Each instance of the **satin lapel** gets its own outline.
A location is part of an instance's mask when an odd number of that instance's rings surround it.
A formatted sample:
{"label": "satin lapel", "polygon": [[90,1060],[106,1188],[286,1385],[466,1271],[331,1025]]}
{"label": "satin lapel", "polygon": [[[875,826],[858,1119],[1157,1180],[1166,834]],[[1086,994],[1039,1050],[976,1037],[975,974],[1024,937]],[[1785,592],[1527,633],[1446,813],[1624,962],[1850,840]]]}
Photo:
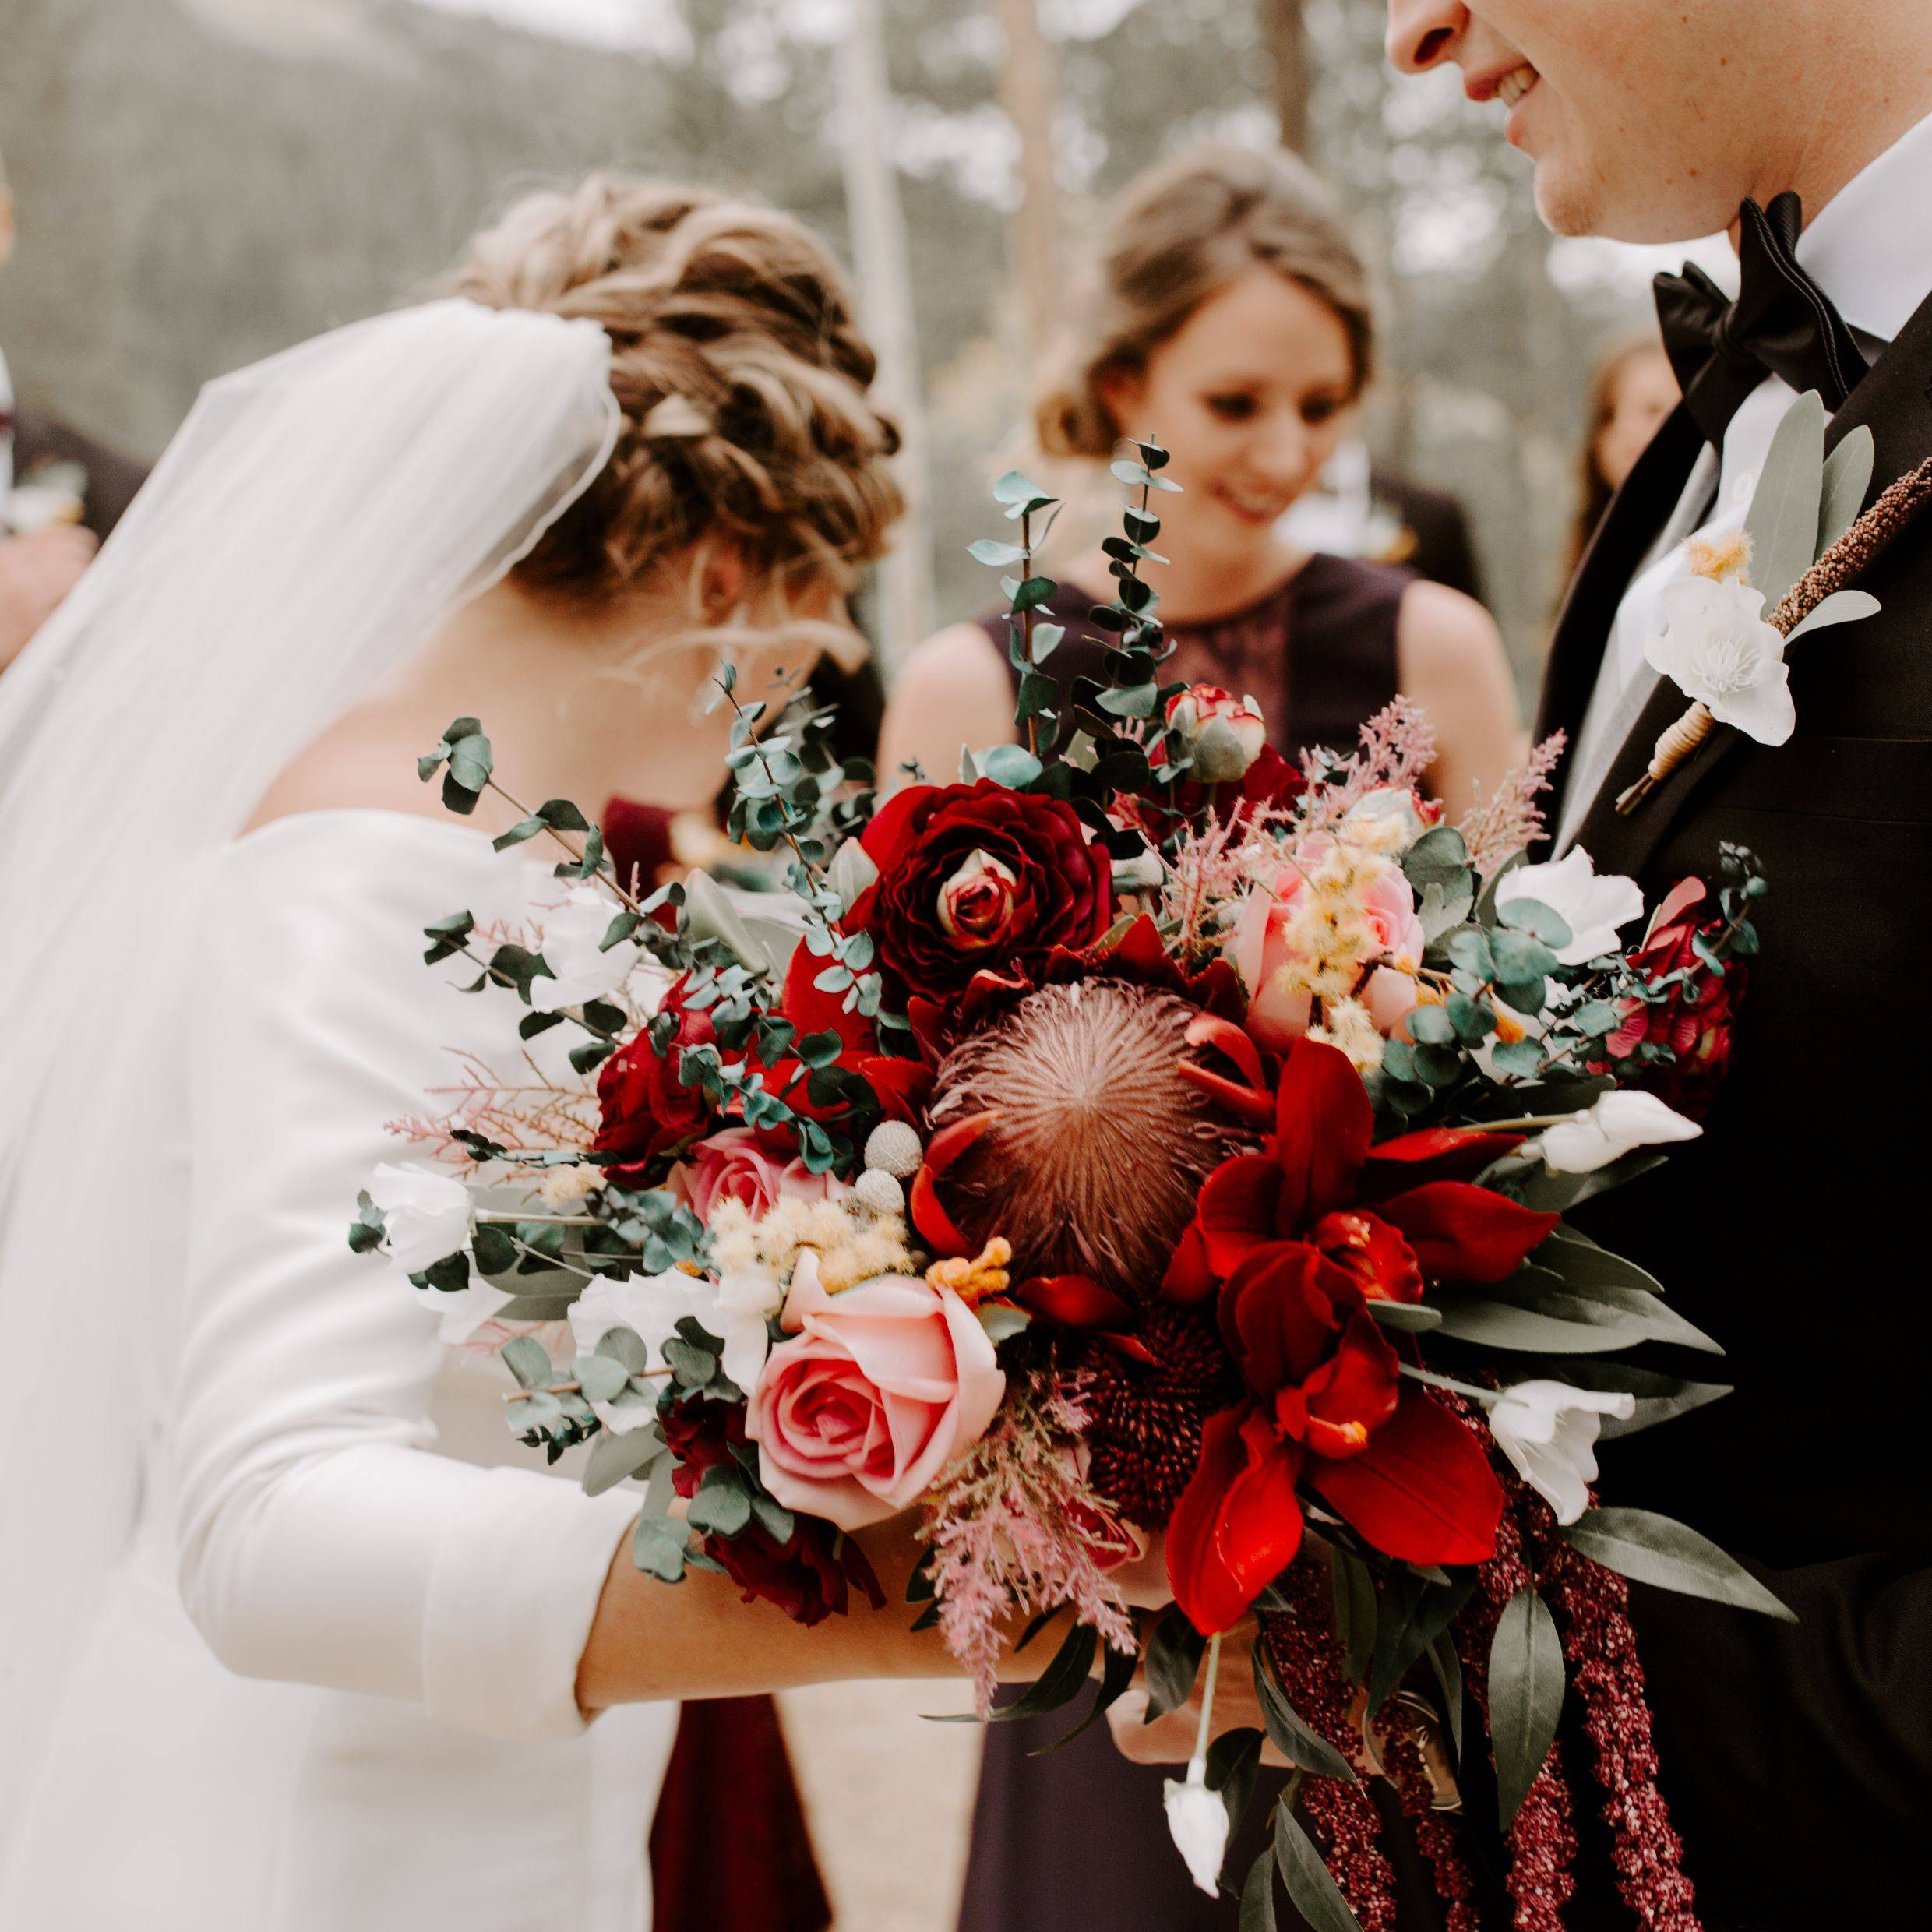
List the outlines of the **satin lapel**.
{"label": "satin lapel", "polygon": [[[1729,727],[1715,727],[1703,745],[1627,817],[1617,815],[1614,802],[1646,769],[1659,736],[1684,711],[1689,701],[1667,680],[1661,682],[1613,760],[1573,841],[1591,852],[1599,869],[1638,877],[1688,798],[1741,741],[1742,735]],[[1874,365],[1828,425],[1828,447],[1861,423],[1872,428],[1877,448],[1871,497],[1932,455],[1932,298],[1927,299]],[[1804,710],[1804,640],[1793,654],[1794,693],[1801,718]]]}
{"label": "satin lapel", "polygon": [[1592,695],[1613,619],[1627,587],[1676,505],[1703,443],[1702,435],[1682,407],[1665,421],[1613,499],[1585,552],[1565,597],[1555,629],[1538,710],[1536,739],[1562,728],[1574,743]]}

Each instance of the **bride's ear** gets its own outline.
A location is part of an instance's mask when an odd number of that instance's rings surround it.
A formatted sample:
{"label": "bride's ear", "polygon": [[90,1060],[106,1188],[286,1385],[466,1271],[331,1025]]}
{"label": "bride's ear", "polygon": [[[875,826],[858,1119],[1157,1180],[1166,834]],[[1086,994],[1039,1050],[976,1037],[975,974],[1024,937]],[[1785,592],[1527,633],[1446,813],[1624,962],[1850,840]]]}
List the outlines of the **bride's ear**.
{"label": "bride's ear", "polygon": [[740,545],[730,538],[714,538],[700,544],[694,561],[695,578],[693,590],[703,622],[711,626],[721,625],[742,604],[752,573]]}

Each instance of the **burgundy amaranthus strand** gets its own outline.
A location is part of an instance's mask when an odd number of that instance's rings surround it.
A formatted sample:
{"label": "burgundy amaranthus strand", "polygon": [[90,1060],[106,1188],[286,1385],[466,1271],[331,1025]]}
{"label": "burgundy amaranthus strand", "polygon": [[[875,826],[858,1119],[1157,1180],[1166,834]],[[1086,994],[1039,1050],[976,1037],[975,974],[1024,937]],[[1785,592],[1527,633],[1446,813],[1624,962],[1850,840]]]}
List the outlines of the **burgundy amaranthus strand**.
{"label": "burgundy amaranthus strand", "polygon": [[1445,1902],[1445,1932],[1480,1932],[1475,1881],[1461,1853],[1451,1814],[1435,1810],[1433,1791],[1416,1731],[1405,1722],[1399,1705],[1391,1705],[1387,1714],[1393,1726],[1382,1740],[1382,1758],[1391,1775],[1418,1849],[1430,1861],[1438,1895]]}
{"label": "burgundy amaranthus strand", "polygon": [[[1347,1757],[1358,1755],[1361,1741],[1347,1714],[1352,1689],[1343,1675],[1324,1571],[1305,1558],[1292,1565],[1280,1585],[1293,1606],[1290,1612],[1261,1619],[1270,1655],[1289,1700],[1304,1721]],[[1301,1786],[1300,1808],[1322,1835],[1327,1864],[1365,1932],[1393,1932],[1395,1920],[1394,1872],[1380,1846],[1380,1816],[1363,1786],[1334,1778],[1310,1775]]]}
{"label": "burgundy amaranthus strand", "polygon": [[1694,1888],[1683,1869],[1683,1845],[1669,1821],[1667,1805],[1655,1781],[1659,1765],[1634,1634],[1627,1616],[1628,1588],[1624,1578],[1580,1556],[1557,1532],[1553,1518],[1539,1500],[1532,1519],[1539,1561],[1553,1582],[1551,1595],[1563,1622],[1565,1651],[1604,1794],[1603,1814],[1613,1832],[1612,1855],[1620,1895],[1646,1932],[1701,1932],[1694,1908]]}
{"label": "burgundy amaranthus strand", "polygon": [[[1574,1863],[1577,1848],[1571,1793],[1562,1772],[1560,1752],[1553,1747],[1520,1806],[1508,1832],[1509,1867],[1505,1883],[1513,1903],[1515,1932],[1563,1932],[1562,1910],[1574,1889]],[[1506,1507],[1499,1522],[1496,1554],[1478,1569],[1479,1588],[1458,1622],[1468,1693],[1486,1720],[1488,1708],[1487,1662],[1502,1606],[1532,1579],[1523,1556],[1521,1529],[1511,1508]],[[1505,1481],[1505,1498],[1514,1502],[1516,1491]],[[1457,1399],[1452,1405],[1462,1412],[1467,1406]]]}

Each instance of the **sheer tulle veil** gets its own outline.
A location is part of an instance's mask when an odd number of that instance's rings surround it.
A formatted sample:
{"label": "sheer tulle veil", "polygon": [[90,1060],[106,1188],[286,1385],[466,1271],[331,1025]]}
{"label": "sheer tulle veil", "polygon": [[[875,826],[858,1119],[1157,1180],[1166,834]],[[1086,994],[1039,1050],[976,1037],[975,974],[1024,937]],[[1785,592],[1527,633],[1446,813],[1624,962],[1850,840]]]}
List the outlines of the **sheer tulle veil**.
{"label": "sheer tulle veil", "polygon": [[210,385],[91,571],[0,684],[0,1862],[93,1603],[135,1523],[154,1404],[148,1377],[167,1344],[167,1256],[147,1236],[183,1180],[160,1079],[171,1021],[164,992],[198,943],[189,906],[197,862],[237,832],[278,770],[456,607],[499,577],[583,490],[607,461],[618,431],[607,338],[593,323],[447,300],[345,327]]}

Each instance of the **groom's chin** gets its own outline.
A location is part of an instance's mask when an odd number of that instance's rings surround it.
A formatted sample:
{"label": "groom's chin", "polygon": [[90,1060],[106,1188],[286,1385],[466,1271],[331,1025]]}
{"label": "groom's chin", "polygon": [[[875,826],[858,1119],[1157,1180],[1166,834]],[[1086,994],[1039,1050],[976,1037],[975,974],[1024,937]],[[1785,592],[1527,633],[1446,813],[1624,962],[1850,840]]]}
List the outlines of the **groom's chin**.
{"label": "groom's chin", "polygon": [[1728,208],[1701,194],[1693,198],[1674,192],[1670,182],[1631,176],[1613,178],[1599,170],[1565,164],[1560,158],[1539,161],[1535,178],[1535,203],[1539,218],[1551,231],[1564,237],[1592,236],[1624,243],[1648,245],[1690,243],[1723,228],[1735,212],[1735,199]]}

